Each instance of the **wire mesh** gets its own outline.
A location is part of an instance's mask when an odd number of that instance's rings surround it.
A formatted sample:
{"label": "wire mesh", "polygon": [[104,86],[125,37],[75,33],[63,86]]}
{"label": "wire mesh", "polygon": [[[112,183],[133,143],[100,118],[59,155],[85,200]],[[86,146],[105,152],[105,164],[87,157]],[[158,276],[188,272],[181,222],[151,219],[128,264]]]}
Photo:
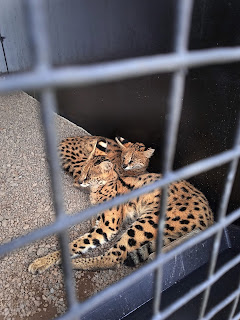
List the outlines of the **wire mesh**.
{"label": "wire mesh", "polygon": [[[25,90],[38,89],[41,94],[41,102],[42,120],[45,131],[47,152],[50,163],[50,171],[56,216],[56,221],[52,224],[32,232],[22,237],[0,246],[0,255],[4,255],[25,245],[55,233],[59,234],[62,256],[65,286],[68,304],[68,311],[58,319],[74,319],[83,315],[111,297],[136,282],[149,272],[159,270],[164,264],[177,255],[211,236],[215,236],[214,249],[211,257],[208,278],[159,313],[161,290],[161,270],[157,274],[153,319],[165,319],[170,315],[196,296],[205,290],[204,298],[198,318],[206,320],[210,319],[229,303],[234,302],[228,319],[238,320],[240,313],[234,316],[239,298],[240,288],[237,289],[212,309],[204,317],[210,291],[210,287],[228,271],[235,266],[240,263],[240,253],[214,273],[221,236],[223,229],[240,217],[240,209],[236,210],[227,216],[225,216],[240,153],[240,120],[238,125],[236,138],[232,149],[192,164],[172,172],[172,165],[177,136],[184,86],[185,69],[193,67],[213,64],[240,61],[240,47],[187,51],[188,36],[190,28],[192,0],[178,1],[177,20],[178,31],[176,34],[175,53],[123,60],[80,67],[63,67],[56,69],[52,68],[50,51],[47,32],[47,24],[45,20],[45,0],[30,0],[25,3],[28,9],[27,16],[32,43],[35,55],[33,70],[25,74],[11,75],[0,82],[0,92],[3,93],[16,90]],[[71,217],[66,217],[63,207],[62,195],[56,146],[56,133],[53,124],[53,117],[57,107],[54,89],[60,87],[83,86],[110,81],[165,72],[174,72],[173,87],[170,95],[169,114],[167,126],[166,146],[164,152],[164,161],[163,176],[161,180],[88,209]],[[82,303],[77,303],[76,299],[69,255],[67,229],[72,226],[93,216],[100,212],[149,192],[157,188],[163,188],[166,202],[167,186],[174,181],[188,178],[230,162],[229,171],[219,209],[219,219],[214,225],[170,251],[166,253],[158,254],[154,260],[127,277],[109,287],[95,296]],[[164,224],[164,218],[160,222],[160,231]],[[161,237],[159,243],[159,253],[161,252]],[[164,204],[161,209],[164,213]]]}

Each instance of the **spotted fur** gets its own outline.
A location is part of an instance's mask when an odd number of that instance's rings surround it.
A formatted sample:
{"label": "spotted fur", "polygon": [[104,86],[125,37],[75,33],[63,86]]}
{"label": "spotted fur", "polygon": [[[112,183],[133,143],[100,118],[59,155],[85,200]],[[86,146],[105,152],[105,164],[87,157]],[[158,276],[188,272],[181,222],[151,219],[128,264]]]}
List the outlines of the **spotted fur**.
{"label": "spotted fur", "polygon": [[[59,150],[63,168],[73,174],[74,178],[74,184],[77,188],[80,185],[79,180],[82,170],[93,150],[93,146],[97,143],[95,152],[95,156],[104,155],[107,149],[107,155],[110,161],[116,165],[116,169],[120,176],[134,176],[140,174],[145,173],[149,163],[149,160],[154,153],[154,149],[150,148],[147,149],[143,143],[132,143],[121,137],[115,137],[116,141],[98,136],[83,136],[81,137],[76,137],[68,138],[62,141],[59,146]],[[106,150],[106,143],[108,147]]]}
{"label": "spotted fur", "polygon": [[[73,267],[77,269],[90,270],[113,268],[123,263],[130,265],[136,264],[135,257],[136,255],[139,261],[144,261],[151,252],[154,251],[154,243],[157,234],[159,217],[159,209],[161,197],[161,190],[157,189],[150,193],[143,195],[124,204],[119,205],[99,214],[96,220],[96,224],[90,231],[74,241],[70,245],[70,250],[72,258],[78,257],[86,252],[111,240],[119,231],[126,220],[132,224],[123,234],[119,240],[104,254],[100,256],[89,258],[80,257],[72,260]],[[169,190],[163,241],[165,245],[186,234],[197,228],[203,230],[213,223],[213,215],[207,200],[203,194],[187,181],[182,180],[171,184]],[[119,175],[115,164],[110,161],[107,152],[103,155],[95,156],[91,155],[81,174],[80,179],[81,187],[90,187],[90,201],[94,205],[113,198],[120,194],[124,194],[128,192],[161,179],[161,174],[147,173],[138,176],[124,177]],[[29,271],[33,273],[39,272],[43,272],[51,266],[60,262],[60,253],[57,251],[46,256],[35,260],[29,267]]]}

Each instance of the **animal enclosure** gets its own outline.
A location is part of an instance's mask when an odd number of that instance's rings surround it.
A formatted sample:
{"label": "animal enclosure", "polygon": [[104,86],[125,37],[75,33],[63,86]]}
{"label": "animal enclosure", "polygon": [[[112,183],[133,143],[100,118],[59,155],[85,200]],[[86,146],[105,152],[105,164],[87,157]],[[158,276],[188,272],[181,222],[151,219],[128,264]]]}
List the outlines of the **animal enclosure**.
{"label": "animal enclosure", "polygon": [[[240,154],[239,85],[238,75],[240,56],[238,32],[232,34],[230,28],[219,31],[219,39],[215,40],[216,35],[209,22],[215,10],[224,19],[223,12],[227,13],[223,24],[236,26],[240,12],[240,6],[234,1],[221,1],[221,9],[217,9],[217,1],[208,6],[206,1],[169,1],[169,5],[154,0],[150,11],[147,1],[133,3],[139,10],[133,21],[140,26],[143,22],[145,12],[154,31],[171,23],[161,37],[161,48],[157,45],[156,37],[150,37],[152,28],[144,36],[145,46],[139,48],[139,37],[129,49],[121,35],[132,29],[130,25],[132,10],[125,31],[117,33],[119,41],[113,42],[110,36],[105,38],[101,47],[96,38],[93,46],[87,42],[88,29],[81,29],[82,37],[85,41],[86,53],[81,47],[70,64],[70,56],[64,62],[54,51],[54,41],[53,22],[48,19],[53,9],[48,1],[25,1],[26,24],[31,42],[30,59],[25,60],[20,69],[11,70],[11,59],[8,60],[7,39],[1,39],[4,52],[0,61],[4,61],[11,74],[4,74],[0,84],[0,94],[22,90],[29,92],[41,100],[40,109],[51,179],[55,218],[50,218],[48,226],[41,223],[21,237],[12,238],[0,245],[0,253],[6,263],[10,253],[35,241],[58,234],[63,260],[62,266],[67,309],[62,308],[60,319],[99,319],[99,315],[107,319],[137,319],[141,318],[164,319],[219,319],[239,320],[240,316],[239,303],[240,287],[239,270],[240,258],[238,241],[240,233],[237,221],[240,217],[239,200],[239,175],[238,162]],[[68,247],[68,229],[88,219],[102,211],[157,188],[162,188],[163,192],[160,212],[165,213],[168,184],[181,179],[189,179],[206,195],[215,214],[216,224],[164,254],[160,245],[155,259],[114,284],[80,303],[76,295]],[[54,124],[57,109],[60,114],[94,134],[113,136],[115,130],[130,140],[139,141],[158,149],[156,159],[151,164],[151,171],[163,173],[162,179],[148,186],[120,196],[94,207],[85,206],[81,212],[70,216],[65,213],[58,161],[56,150],[57,136]],[[91,2],[89,6],[80,1],[82,8],[81,17],[83,22],[84,12],[99,18],[105,12],[117,14],[119,7],[105,1]],[[164,213],[159,221],[159,244],[161,244],[164,223]],[[58,133],[67,122],[63,125],[59,116],[56,124]],[[156,8],[161,9],[161,24],[155,24],[159,17]],[[76,127],[70,126],[67,131],[71,136],[70,131],[79,132]],[[27,99],[24,93],[19,93],[18,100]],[[136,30],[129,35],[130,39],[139,34]],[[119,17],[125,11],[122,3]],[[120,273],[124,277],[132,270]],[[88,55],[94,46],[92,57]],[[143,26],[139,32],[144,35]],[[5,36],[1,27],[1,37]],[[104,26],[99,32],[105,31]],[[89,37],[95,33],[95,28]]]}

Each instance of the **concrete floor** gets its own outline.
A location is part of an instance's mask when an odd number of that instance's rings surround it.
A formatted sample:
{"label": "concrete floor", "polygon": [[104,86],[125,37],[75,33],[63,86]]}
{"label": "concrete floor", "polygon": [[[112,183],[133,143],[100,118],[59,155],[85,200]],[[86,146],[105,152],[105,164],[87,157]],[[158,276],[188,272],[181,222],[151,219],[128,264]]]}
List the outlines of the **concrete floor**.
{"label": "concrete floor", "polygon": [[[25,92],[19,92],[10,95],[0,96],[0,192],[0,242],[4,243],[50,223],[55,220],[51,196],[47,162],[44,150],[44,143],[39,114],[39,103]],[[36,276],[28,273],[27,269],[29,264],[36,258],[56,249],[58,245],[56,237],[52,236],[32,244],[22,249],[3,257],[0,261],[0,320],[7,319],[50,319],[64,312],[66,308],[62,277],[61,267],[53,267],[41,275]],[[75,271],[76,289],[79,300],[84,300],[88,297],[131,272],[132,268],[122,267],[117,270],[107,270],[95,272]],[[71,176],[62,171],[62,179],[65,209],[68,214],[73,214],[89,206],[88,194],[73,187],[73,180]],[[56,124],[59,140],[65,137],[88,134],[85,130],[77,126],[60,116],[56,116]],[[78,226],[74,226],[69,230],[70,241],[89,230],[91,224],[87,221]]]}

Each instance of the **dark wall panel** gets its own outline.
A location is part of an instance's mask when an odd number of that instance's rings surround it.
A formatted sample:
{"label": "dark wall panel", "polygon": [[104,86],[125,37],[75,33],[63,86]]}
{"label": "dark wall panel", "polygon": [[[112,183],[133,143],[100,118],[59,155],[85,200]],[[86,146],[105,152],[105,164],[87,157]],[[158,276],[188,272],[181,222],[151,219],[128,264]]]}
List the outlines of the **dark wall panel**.
{"label": "dark wall panel", "polygon": [[[58,96],[61,114],[72,121],[80,125],[93,134],[98,134],[112,137],[116,134],[124,135],[128,140],[140,141],[157,148],[156,156],[151,163],[151,171],[161,171],[161,155],[163,139],[165,114],[171,80],[170,73],[150,76],[83,88],[73,88],[58,91]],[[174,168],[177,168],[228,149],[232,146],[237,119],[240,110],[239,81],[239,64],[206,67],[190,70],[186,79],[186,85]],[[133,56],[151,54],[171,51],[173,40],[175,2],[159,1],[148,2],[142,1],[135,2],[134,6],[129,2],[124,4],[116,3],[110,8],[105,6],[107,2],[99,1],[97,8],[94,12],[88,8],[89,19],[83,20],[87,29],[94,15],[96,21],[101,27],[94,29],[96,34],[93,38],[91,33],[81,35],[85,41],[93,41],[91,53],[88,62]],[[190,49],[199,49],[220,46],[234,46],[240,44],[240,1],[215,0],[210,2],[206,0],[196,0],[194,8],[190,41]],[[227,165],[195,177],[190,180],[208,196],[214,212],[217,209],[227,169]],[[240,172],[238,172],[230,204],[228,210],[232,210],[240,206],[239,191]],[[107,31],[104,35],[103,26],[107,24]],[[79,63],[84,62],[79,56]]]}

